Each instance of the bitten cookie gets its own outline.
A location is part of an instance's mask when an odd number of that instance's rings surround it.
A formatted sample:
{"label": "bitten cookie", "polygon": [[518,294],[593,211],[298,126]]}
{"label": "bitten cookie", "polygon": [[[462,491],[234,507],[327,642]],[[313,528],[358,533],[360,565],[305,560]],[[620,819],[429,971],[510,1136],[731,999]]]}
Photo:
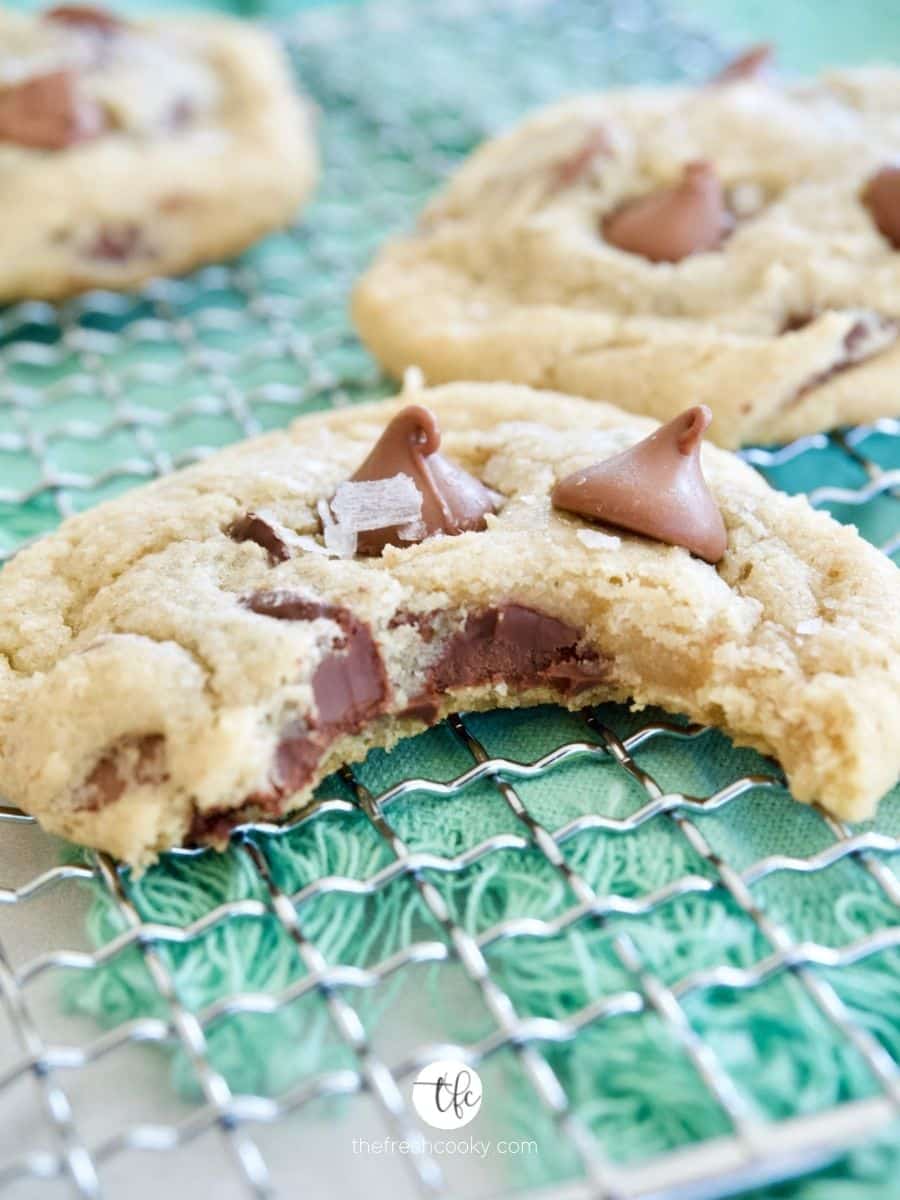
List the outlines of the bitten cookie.
{"label": "bitten cookie", "polygon": [[308,108],[295,94],[281,53],[268,35],[236,20],[198,15],[131,21],[94,8],[67,5],[36,16],[0,11],[0,302],[29,298],[56,299],[93,287],[121,289],[236,253],[264,234],[287,223],[314,184],[318,164]]}
{"label": "bitten cookie", "polygon": [[0,575],[0,776],[6,798],[36,815],[47,829],[142,864],[170,845],[223,841],[233,824],[298,808],[328,772],[426,726],[450,711],[557,701],[572,707],[603,700],[659,705],[725,729],[736,741],[779,757],[798,800],[818,799],[843,818],[869,817],[900,768],[900,572],[884,555],[802,499],[773,491],[753,469],[719,449],[699,444],[708,413],[694,408],[663,428],[607,405],[513,386],[463,384],[405,395],[400,400],[301,418],[291,429],[252,440],[68,521],[57,532],[16,555]]}
{"label": "bitten cookie", "polygon": [[355,288],[354,315],[364,341],[391,373],[419,364],[429,381],[496,379],[564,389],[667,420],[690,399],[713,409],[710,437],[723,446],[787,440],[813,431],[900,413],[900,70],[846,70],[782,87],[759,76],[760,55],[740,59],[728,77],[704,86],[621,90],[570,100],[540,112],[477,151],[427,208],[415,232],[387,245]]}

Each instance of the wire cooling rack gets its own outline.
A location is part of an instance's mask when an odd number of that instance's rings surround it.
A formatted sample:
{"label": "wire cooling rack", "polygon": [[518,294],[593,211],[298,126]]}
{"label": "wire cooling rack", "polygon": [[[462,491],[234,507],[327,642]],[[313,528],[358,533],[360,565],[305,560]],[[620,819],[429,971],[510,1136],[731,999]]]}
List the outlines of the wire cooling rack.
{"label": "wire cooling rack", "polygon": [[[235,833],[228,870],[251,886],[180,920],[148,916],[145,888],[101,853],[74,862],[17,810],[1,807],[0,986],[8,1024],[0,1038],[0,1192],[14,1196],[187,1194],[246,1195],[479,1195],[699,1199],[802,1176],[889,1127],[900,1109],[897,1012],[900,885],[894,867],[900,820],[859,831],[785,802],[774,766],[721,744],[712,769],[699,777],[700,747],[716,736],[662,717],[636,719],[612,708],[564,717],[547,709],[515,718],[454,716],[426,737],[443,740],[450,767],[426,775],[416,741],[390,755],[390,778],[346,770],[288,826],[251,825]],[[508,2],[403,5],[321,13],[283,29],[304,85],[321,106],[327,168],[321,196],[303,223],[230,264],[150,285],[134,297],[95,293],[61,307],[21,304],[0,315],[0,561],[71,513],[303,411],[369,396],[386,387],[347,326],[346,290],[384,233],[407,222],[443,174],[490,130],[564,90],[624,81],[707,75],[722,58],[712,40],[673,21],[653,2]],[[436,1137],[412,1113],[410,1082],[425,1064],[449,1057],[481,1071],[492,1110],[503,1096],[526,1120],[510,1117],[506,1134],[539,1129],[564,1162],[551,1176],[511,1172],[503,1162],[461,1175],[438,1149],[368,1159],[355,1173],[341,1174],[352,1134],[414,1142]],[[900,550],[900,420],[746,454],[778,486],[801,489],[895,556]],[[802,1047],[792,1053],[799,1076],[773,1082],[779,1103],[762,1103],[736,1053],[760,993],[787,980],[797,1014],[790,1036],[835,1042],[835,1062],[852,1055],[865,1084],[837,1089],[816,1107],[790,1106],[792,1085],[802,1089]],[[648,1022],[648,1068],[656,1046],[671,1045],[672,1072],[658,1076],[660,1092],[693,1073],[685,1104],[706,1114],[691,1136],[620,1152],[640,1112],[615,1113],[632,1094],[613,1080],[616,1031],[635,1020]],[[216,1036],[234,1020],[271,1020],[312,1002],[338,1053],[313,1053],[283,1088],[248,1085],[218,1056]],[[199,1003],[184,970],[234,931],[264,924],[294,968],[267,988],[224,985]],[[104,979],[103,1012],[114,1012],[127,961],[145,970],[151,1002],[100,1031],[86,1019],[59,1024],[59,978]],[[554,1008],[520,1002],[539,947],[561,946],[561,976],[589,944],[608,958],[604,985],[582,988]],[[755,953],[735,956],[715,944],[685,972],[666,913],[717,906],[745,931]],[[403,885],[393,933],[362,960],[347,962],[320,934],[346,918],[345,903],[376,903]],[[354,821],[374,839],[373,869],[321,867],[291,879],[279,847],[331,844],[333,822]],[[556,907],[531,902],[473,918],[468,907],[483,868],[499,864],[556,886]],[[828,913],[852,896],[877,915],[842,940],[811,936],[794,902],[804,885],[845,872],[824,895]],[[445,967],[468,989],[458,1007],[483,1014],[461,1038],[448,1020],[425,1020],[419,971]],[[450,814],[477,795],[477,836],[435,849],[405,810]],[[643,891],[597,868],[639,853],[650,835],[654,870]],[[733,1006],[739,1032],[722,1040],[698,1017],[697,1004]],[[153,1046],[176,1050],[191,1086],[177,1090],[161,1075]],[[736,836],[749,807],[767,813],[774,829],[763,844]],[[113,915],[99,949],[83,933],[88,902]],[[573,1056],[600,1064],[586,1096],[574,1096]],[[161,870],[206,870],[211,856],[181,851]],[[855,969],[884,963],[872,1004]],[[380,993],[390,997],[378,1025],[361,1001]],[[405,1006],[390,986],[415,977]],[[92,1104],[82,1082],[93,1073],[101,1102]],[[313,1037],[301,1019],[293,1037]]]}

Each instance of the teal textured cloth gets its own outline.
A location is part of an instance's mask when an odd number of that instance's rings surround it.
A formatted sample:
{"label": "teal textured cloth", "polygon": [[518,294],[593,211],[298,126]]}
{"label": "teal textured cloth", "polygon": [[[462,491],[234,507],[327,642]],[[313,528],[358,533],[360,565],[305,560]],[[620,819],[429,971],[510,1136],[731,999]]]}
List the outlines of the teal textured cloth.
{"label": "teal textured cloth", "polygon": [[[408,223],[441,176],[491,130],[562,91],[651,78],[702,77],[721,60],[713,40],[646,5],[567,0],[552,6],[475,6],[462,18],[428,3],[395,5],[392,21],[315,14],[289,30],[300,77],[320,105],[327,169],[319,198],[299,229],[260,244],[236,263],[150,286],[136,297],[93,296],[58,309],[22,305],[0,316],[0,554],[57,524],[60,514],[89,505],[245,433],[283,424],[299,411],[381,395],[387,387],[348,329],[344,300],[353,278],[385,233]],[[759,788],[691,817],[709,846],[705,857],[672,817],[662,813],[624,832],[582,828],[559,840],[566,860],[598,897],[613,897],[611,916],[549,929],[576,902],[570,886],[536,849],[519,844],[525,831],[494,784],[485,781],[448,797],[419,790],[392,801],[387,816],[410,850],[453,859],[496,835],[512,840],[461,869],[426,871],[459,927],[474,935],[517,917],[544,922],[539,932],[499,938],[484,951],[490,969],[520,1015],[566,1020],[593,1001],[636,989],[616,950],[616,938],[628,936],[646,968],[670,986],[715,968],[735,968],[747,986],[699,986],[685,992],[682,1006],[751,1111],[770,1120],[819,1111],[879,1091],[870,1071],[794,974],[782,968],[757,978],[773,947],[723,886],[717,860],[743,871],[775,854],[805,860],[828,851],[834,836],[820,816],[793,803],[781,787]],[[729,1122],[667,1023],[646,1008],[586,1025],[570,1042],[541,1045],[578,1116],[610,1157],[631,1162],[728,1132]],[[398,878],[368,895],[316,895],[317,879],[368,880],[391,863],[392,853],[362,812],[349,810],[347,784],[334,778],[320,792],[346,802],[284,832],[247,834],[285,894],[312,887],[296,907],[303,932],[329,964],[375,967],[415,943],[447,942],[410,878]],[[271,1013],[220,1015],[206,1027],[211,1059],[236,1092],[277,1096],[318,1072],[356,1064],[336,1033],[320,993],[313,991]],[[301,988],[306,969],[283,925],[268,911],[225,920],[184,945],[160,947],[183,1003],[203,1015],[235,995]],[[751,885],[753,900],[795,942],[841,949],[897,924],[898,906],[857,857],[807,872],[788,862]],[[840,489],[827,506],[879,545],[900,531],[900,501],[887,490],[860,502],[869,475],[856,453],[888,470],[900,466],[900,439],[887,427],[847,444],[824,437],[781,457],[760,452],[756,461],[775,485],[792,492]],[[170,856],[126,887],[142,918],[182,928],[229,902],[270,897],[246,847],[238,841],[227,855]],[[624,820],[645,805],[647,794],[599,748],[515,784],[531,815],[554,832],[590,814]],[[456,959],[408,966],[369,989],[343,989],[372,1031],[411,993],[426,996],[439,1037],[470,1043],[490,1034],[494,1022]],[[515,1054],[507,1048],[482,1064],[487,1092],[493,1136],[536,1138],[541,1153],[508,1164],[511,1188],[575,1177],[581,1165],[540,1108]],[[636,760],[669,791],[707,798],[745,774],[773,775],[773,766],[712,732],[692,740],[660,735],[636,752]],[[811,968],[832,985],[850,1015],[895,1058],[900,1057],[900,957],[888,947],[847,966]],[[64,1004],[110,1027],[139,1015],[167,1013],[138,948],[132,947],[98,968],[66,979]],[[895,1132],[806,1179],[769,1190],[766,1195],[819,1200],[896,1196],[900,1167]],[[565,742],[597,739],[576,715],[545,709],[472,718],[469,724],[490,754],[530,763]],[[448,728],[442,727],[367,760],[358,775],[376,796],[408,776],[450,781],[473,761]],[[768,18],[709,1],[683,0],[690,20],[755,32]],[[99,885],[90,918],[90,937],[100,946],[122,931],[120,911]],[[172,1048],[172,1087],[184,1097],[199,1094],[193,1067]],[[900,790],[882,806],[878,830],[900,837]],[[637,727],[638,718],[613,707],[601,717],[622,734]],[[877,860],[893,879],[899,860],[884,852]],[[789,63],[807,43],[787,35]]]}

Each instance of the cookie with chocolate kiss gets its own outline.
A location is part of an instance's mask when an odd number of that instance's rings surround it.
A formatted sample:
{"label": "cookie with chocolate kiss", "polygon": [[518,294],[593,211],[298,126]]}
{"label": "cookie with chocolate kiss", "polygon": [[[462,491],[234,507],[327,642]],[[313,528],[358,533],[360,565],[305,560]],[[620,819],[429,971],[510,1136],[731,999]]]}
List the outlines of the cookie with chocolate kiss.
{"label": "cookie with chocolate kiss", "polygon": [[727,209],[721,184],[713,165],[707,162],[692,162],[685,167],[681,180],[673,186],[630,201],[607,217],[603,223],[603,232],[607,241],[618,248],[643,257],[653,262],[678,262],[691,255],[717,249],[733,227],[734,221]]}
{"label": "cookie with chocolate kiss", "polygon": [[[716,80],[688,86],[617,88],[562,101],[528,115],[519,125],[479,147],[429,202],[412,236],[391,238],[353,291],[353,316],[364,342],[387,370],[398,377],[414,365],[433,383],[475,379],[557,388],[666,422],[690,404],[706,404],[715,415],[707,437],[723,447],[787,442],[817,431],[900,416],[900,282],[894,257],[900,244],[900,67],[830,71],[819,80],[766,78],[768,47],[758,46],[737,57]],[[790,317],[803,311],[816,314],[804,328],[790,329]]]}
{"label": "cookie with chocolate kiss", "polygon": [[[842,819],[867,819],[900,770],[900,571],[885,555],[801,497],[776,492],[749,464],[713,446],[704,446],[702,477],[697,456],[707,413],[695,408],[662,428],[601,402],[483,382],[426,390],[388,402],[317,413],[69,519],[60,531],[19,551],[0,573],[0,770],[5,800],[33,813],[46,829],[144,866],[169,845],[224,844],[233,826],[300,810],[330,773],[458,711],[556,703],[576,711],[599,702],[657,706],[709,725],[779,760],[797,799],[819,802]],[[442,480],[430,521],[475,521],[478,513],[446,502],[446,475],[432,470],[437,454],[504,496],[503,504],[477,535],[426,537],[412,553],[331,557],[311,534],[319,505],[362,458],[370,447],[361,474],[411,470],[423,488]],[[644,536],[601,537],[555,502],[641,531]],[[48,586],[50,563],[54,579],[78,580],[78,588]],[[710,567],[721,551],[721,518],[728,530],[728,552]],[[663,538],[689,546],[694,553],[673,552]]]}

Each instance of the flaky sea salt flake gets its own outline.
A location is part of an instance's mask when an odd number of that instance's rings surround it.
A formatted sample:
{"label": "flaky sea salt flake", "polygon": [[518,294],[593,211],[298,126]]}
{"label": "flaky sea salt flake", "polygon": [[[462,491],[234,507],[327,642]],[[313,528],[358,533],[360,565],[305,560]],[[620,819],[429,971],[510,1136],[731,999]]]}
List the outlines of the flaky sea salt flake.
{"label": "flaky sea salt flake", "polygon": [[422,497],[411,476],[399,473],[393,477],[370,481],[346,481],[339,485],[331,502],[331,513],[337,525],[357,533],[408,525],[421,519]]}

